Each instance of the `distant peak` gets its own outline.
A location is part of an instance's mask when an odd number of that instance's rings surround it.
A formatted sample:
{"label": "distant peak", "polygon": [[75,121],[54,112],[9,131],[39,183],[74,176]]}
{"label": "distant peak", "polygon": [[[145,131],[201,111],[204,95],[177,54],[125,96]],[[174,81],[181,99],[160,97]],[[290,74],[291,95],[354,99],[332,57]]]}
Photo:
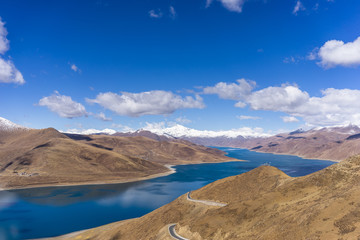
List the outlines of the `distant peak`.
{"label": "distant peak", "polygon": [[289,135],[291,135],[303,133],[306,131],[301,128],[299,129],[298,129],[289,133]]}
{"label": "distant peak", "polygon": [[263,132],[263,129],[259,128],[255,128],[243,127],[238,129],[224,130],[220,130],[216,131],[212,130],[200,130],[189,128],[179,124],[176,124],[168,127],[162,126],[150,125],[142,129],[149,131],[158,135],[170,136],[174,138],[188,137],[209,138],[223,137],[226,138],[236,138],[240,136],[243,137],[268,137],[272,135]]}
{"label": "distant peak", "polygon": [[8,120],[4,118],[0,117],[0,130],[7,131],[12,131],[16,130],[29,129],[26,127],[24,127],[20,125],[14,123],[9,120]]}

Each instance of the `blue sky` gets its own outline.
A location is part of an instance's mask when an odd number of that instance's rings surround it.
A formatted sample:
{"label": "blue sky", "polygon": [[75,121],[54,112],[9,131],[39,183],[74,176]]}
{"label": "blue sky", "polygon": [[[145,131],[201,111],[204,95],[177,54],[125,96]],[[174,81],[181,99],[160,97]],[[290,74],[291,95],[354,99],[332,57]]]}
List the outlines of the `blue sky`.
{"label": "blue sky", "polygon": [[5,0],[0,2],[0,116],[22,125],[35,128],[54,127],[61,130],[73,129],[108,128],[118,130],[137,129],[151,124],[164,122],[163,127],[176,123],[200,130],[227,130],[245,127],[262,128],[264,132],[294,129],[305,126],[327,126],[352,123],[360,125],[360,38],[360,1],[356,0],[212,0],[151,0],[123,1],[99,0],[67,1],[35,1]]}

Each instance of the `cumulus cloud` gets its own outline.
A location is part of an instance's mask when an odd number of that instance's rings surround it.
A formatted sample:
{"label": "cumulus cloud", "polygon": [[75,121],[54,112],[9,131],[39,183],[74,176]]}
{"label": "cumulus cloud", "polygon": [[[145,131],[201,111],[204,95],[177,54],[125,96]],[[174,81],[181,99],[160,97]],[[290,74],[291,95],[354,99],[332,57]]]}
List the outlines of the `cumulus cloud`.
{"label": "cumulus cloud", "polygon": [[84,106],[81,104],[77,102],[73,101],[71,97],[63,95],[60,95],[59,92],[55,91],[51,96],[45,97],[41,99],[40,100],[38,104],[41,106],[45,106],[53,112],[57,113],[60,117],[67,118],[72,118],[84,116],[88,116]]}
{"label": "cumulus cloud", "polygon": [[111,126],[111,127],[116,129],[121,132],[133,132],[136,131],[132,128],[128,126],[122,124],[114,123]]}
{"label": "cumulus cloud", "polygon": [[11,60],[5,60],[0,57],[0,82],[5,83],[13,83],[21,85],[25,83],[23,76],[20,71],[16,68]]}
{"label": "cumulus cloud", "polygon": [[292,13],[295,15],[298,15],[296,14],[300,11],[304,11],[305,9],[305,8],[303,4],[300,0],[297,1]]}
{"label": "cumulus cloud", "polygon": [[[242,7],[246,0],[218,0],[216,1],[220,1],[224,7],[230,11],[239,12],[239,13],[242,12]],[[206,3],[206,7],[209,7],[213,1],[211,0],[207,0]]]}
{"label": "cumulus cloud", "polygon": [[100,114],[94,114],[95,117],[103,121],[112,121],[112,118],[105,117],[107,116],[102,112],[98,113]]}
{"label": "cumulus cloud", "polygon": [[72,70],[75,72],[81,73],[81,69],[77,68],[79,67],[74,64],[71,64],[70,69],[71,67],[71,71]]}
{"label": "cumulus cloud", "polygon": [[[329,88],[322,91],[322,97],[310,97],[308,93],[295,86],[284,86],[280,87],[270,87],[253,93],[249,99],[249,104],[253,110],[259,110],[278,111],[290,114],[293,117],[301,117],[309,126],[325,126],[355,124],[360,125],[360,90],[342,89],[337,89]],[[295,120],[292,118],[283,118],[284,121],[289,120]]]}
{"label": "cumulus cloud", "polygon": [[307,102],[310,96],[305,92],[301,91],[298,87],[289,85],[284,85],[280,87],[269,87],[252,93],[248,98],[248,102],[253,110],[265,110],[280,111],[287,112],[300,106]]}
{"label": "cumulus cloud", "polygon": [[154,18],[160,18],[164,15],[163,14],[160,9],[156,10],[150,10],[148,14],[149,14],[149,17]]}
{"label": "cumulus cloud", "polygon": [[122,92],[121,94],[111,93],[113,92],[102,93],[98,94],[95,99],[87,99],[87,102],[92,103],[96,103],[100,105],[106,109],[110,110],[120,115],[126,116],[137,117],[145,115],[166,115],[170,114],[179,109],[190,108],[196,108],[200,109],[205,107],[205,106],[201,97],[197,95],[195,98],[188,96],[182,98],[181,96],[173,94],[172,92],[164,91],[156,90],[158,91],[152,91],[137,93]]}
{"label": "cumulus cloud", "polygon": [[332,40],[328,41],[320,48],[318,52],[318,56],[320,60],[319,65],[325,68],[331,68],[337,66],[341,66],[348,67],[353,66],[360,65],[360,36],[355,41],[346,43],[342,41],[338,40]]}
{"label": "cumulus cloud", "polygon": [[236,105],[238,107],[245,107],[246,105],[243,101],[247,99],[248,95],[249,96],[256,85],[257,84],[253,81],[248,80],[244,79],[240,79],[235,83],[230,83],[220,82],[218,83],[214,86],[209,86],[204,88],[203,90],[203,94],[216,94],[222,99],[236,100],[239,101]]}
{"label": "cumulus cloud", "polygon": [[322,97],[314,97],[310,98],[308,102],[302,106],[297,109],[293,114],[295,116],[302,117],[309,125],[320,126],[343,125],[353,124],[360,125],[360,90],[344,89],[339,89],[329,88],[322,91]]}
{"label": "cumulus cloud", "polygon": [[284,122],[287,123],[294,122],[298,122],[299,121],[296,117],[292,116],[283,116],[281,117]]}
{"label": "cumulus cloud", "polygon": [[7,34],[8,34],[7,30],[4,25],[6,25],[5,24],[0,17],[0,54],[5,54],[9,49],[9,40],[7,38]]}
{"label": "cumulus cloud", "polygon": [[[14,64],[11,60],[7,60],[1,57],[0,58],[0,83],[14,83],[20,85],[21,85],[25,83],[23,76],[20,71],[16,68]],[[0,17],[0,54],[3,55],[9,50],[9,40],[7,39],[7,35],[8,33],[4,25],[6,25],[5,24]]]}
{"label": "cumulus cloud", "polygon": [[[360,125],[360,90],[348,89],[339,89],[329,88],[322,91],[322,97],[316,97],[310,96],[306,91],[302,91],[299,87],[295,85],[284,84],[278,87],[271,86],[257,91],[247,91],[242,101],[235,104],[236,107],[245,107],[247,104],[253,110],[262,110],[287,113],[290,116],[282,117],[284,122],[295,122],[300,118],[305,121],[308,126],[328,126],[353,124]],[[227,84],[221,83],[220,85],[216,84],[215,86],[223,86],[218,88],[210,88],[211,92],[217,93],[220,98],[231,99],[237,101],[240,97],[235,96],[243,96],[242,92],[243,88],[235,88],[239,92],[230,87],[228,91],[229,95],[224,95],[227,91],[216,91],[213,89],[226,89],[230,86],[237,86],[237,84]],[[240,117],[240,119],[246,119],[247,116]]]}
{"label": "cumulus cloud", "polygon": [[[242,9],[244,4],[246,0],[217,0],[221,2],[224,7],[230,11],[237,12],[242,12]],[[207,0],[206,5],[208,7],[210,6],[213,1],[211,0]]]}
{"label": "cumulus cloud", "polygon": [[236,117],[239,119],[242,120],[256,120],[261,119],[261,117],[253,116],[241,115]]}
{"label": "cumulus cloud", "polygon": [[183,124],[188,124],[192,122],[192,121],[183,116],[181,117],[179,117],[174,120],[177,122]]}

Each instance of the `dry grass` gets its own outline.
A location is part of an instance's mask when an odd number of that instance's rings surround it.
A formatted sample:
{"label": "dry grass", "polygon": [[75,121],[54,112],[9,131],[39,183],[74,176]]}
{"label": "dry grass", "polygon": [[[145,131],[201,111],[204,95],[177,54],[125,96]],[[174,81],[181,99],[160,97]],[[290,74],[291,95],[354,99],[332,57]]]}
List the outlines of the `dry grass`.
{"label": "dry grass", "polygon": [[92,233],[88,232],[73,236],[68,239],[143,239],[169,239],[164,227],[171,223],[177,223],[177,232],[190,239],[279,239],[289,239],[293,240],[302,239],[360,239],[360,157],[353,157],[345,161],[304,177],[292,178],[275,168],[268,166],[263,166],[244,174],[223,179],[210,184],[192,193],[192,197],[228,203],[226,207],[211,207],[201,204],[187,201],[185,195],[168,204],[140,218],[130,220],[125,223],[115,223],[95,229]]}
{"label": "dry grass", "polygon": [[224,152],[183,141],[158,141],[143,137],[90,136],[75,135],[67,136],[54,129],[50,128],[41,130],[21,130],[13,132],[0,131],[0,187],[5,189],[55,185],[68,185],[124,182],[142,179],[170,171],[162,164],[183,164],[207,162],[221,162],[235,160],[224,156]]}

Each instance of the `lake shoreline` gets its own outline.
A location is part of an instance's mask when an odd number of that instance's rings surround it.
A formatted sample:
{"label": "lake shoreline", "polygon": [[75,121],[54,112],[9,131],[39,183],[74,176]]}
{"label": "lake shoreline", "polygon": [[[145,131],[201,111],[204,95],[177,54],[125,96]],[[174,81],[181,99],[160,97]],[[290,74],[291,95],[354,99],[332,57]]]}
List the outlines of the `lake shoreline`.
{"label": "lake shoreline", "polygon": [[[156,178],[170,175],[177,172],[173,167],[175,166],[188,165],[198,164],[221,163],[229,162],[244,161],[248,161],[246,160],[234,159],[230,161],[218,162],[202,162],[171,165],[167,164],[163,165],[170,170],[167,172],[153,174],[143,177],[133,178],[126,180],[111,180],[91,182],[87,181],[88,182],[81,182],[61,184],[40,184],[35,186],[15,187],[0,187],[0,192],[3,191],[19,190],[26,189],[47,188],[48,187],[58,187],[81,186],[87,186],[106,185],[119,184],[124,183],[128,183],[142,181]],[[309,159],[304,156],[294,154],[280,153],[276,153],[260,151],[244,148],[235,148],[238,149],[242,149],[254,152],[261,153],[265,153],[277,155],[283,155],[296,156],[305,159]],[[340,160],[312,158],[309,160],[313,160],[330,161],[336,163],[342,162]],[[215,148],[217,147],[212,147]]]}
{"label": "lake shoreline", "polygon": [[170,170],[166,172],[153,174],[143,177],[134,178],[121,180],[110,180],[100,181],[88,182],[90,181],[84,182],[65,183],[63,184],[42,184],[29,186],[19,187],[0,187],[0,192],[3,191],[19,190],[28,189],[46,188],[51,187],[59,187],[80,186],[89,186],[104,185],[108,185],[126,183],[137,182],[156,178],[170,175],[177,172],[175,168],[173,168],[174,166],[187,165],[203,164],[216,163],[235,162],[240,161],[245,161],[247,160],[242,160],[232,159],[231,161],[215,162],[201,162],[193,163],[179,164],[173,165],[167,164],[163,165],[169,169]]}
{"label": "lake shoreline", "polygon": [[[19,223],[19,229],[33,229],[34,232],[21,234],[24,239],[52,239],[49,235],[59,239],[68,237],[72,234],[81,235],[83,230],[89,230],[112,223],[140,217],[166,204],[182,194],[199,188],[211,182],[231,176],[239,175],[259,166],[270,163],[288,175],[294,177],[303,176],[333,164],[333,161],[322,161],[314,159],[303,159],[289,155],[285,156],[268,153],[264,154],[239,148],[235,149],[222,149],[232,157],[233,161],[220,162],[223,166],[216,163],[200,162],[189,164],[166,165],[167,169],[163,169],[164,173],[146,176],[147,180],[141,181],[129,184],[116,182],[110,183],[103,181],[96,184],[87,182],[81,185],[77,184],[78,188],[70,186],[45,186],[41,189],[34,187],[18,191],[14,190],[7,193],[18,194],[15,200],[10,201],[26,209],[39,208],[39,203],[44,211],[48,211],[49,207],[57,219],[55,223],[62,224],[63,215],[70,225],[47,230],[45,235],[41,224],[30,225],[23,223]],[[83,208],[76,205],[82,201],[87,206],[91,206],[97,217],[106,219],[111,217],[111,221],[98,220],[81,225],[81,217],[75,221],[70,214],[84,215]],[[33,217],[31,211],[19,214],[20,218]],[[35,218],[46,222],[47,214]],[[157,199],[158,204],[143,199]],[[67,205],[63,210],[57,206]],[[7,219],[11,216],[4,215],[3,219]],[[9,210],[15,210],[9,205]],[[168,175],[163,178],[159,175]],[[114,212],[116,217],[110,215]],[[317,161],[312,164],[312,160]],[[76,226],[72,225],[72,220]],[[157,177],[159,179],[151,180]]]}
{"label": "lake shoreline", "polygon": [[176,170],[172,167],[176,165],[163,165],[169,169],[169,171],[161,173],[152,174],[144,177],[133,178],[126,180],[108,180],[104,181],[88,182],[90,181],[84,182],[67,183],[61,184],[40,184],[35,186],[21,187],[17,187],[1,188],[0,186],[0,191],[9,191],[13,190],[32,189],[40,188],[55,187],[59,187],[80,186],[89,186],[104,185],[108,185],[126,183],[142,181],[146,180],[160,177],[167,176],[176,172]]}

